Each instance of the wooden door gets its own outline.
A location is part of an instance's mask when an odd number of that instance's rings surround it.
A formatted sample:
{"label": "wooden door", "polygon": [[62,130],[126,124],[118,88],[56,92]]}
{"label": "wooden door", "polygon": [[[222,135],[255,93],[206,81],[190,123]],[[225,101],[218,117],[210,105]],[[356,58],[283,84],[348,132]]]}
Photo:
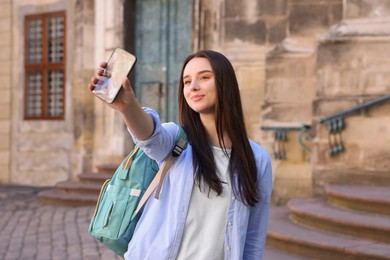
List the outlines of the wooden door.
{"label": "wooden door", "polygon": [[192,0],[137,0],[136,5],[135,49],[136,56],[138,60],[135,69],[135,88],[136,94],[142,106],[147,106],[152,108],[159,112],[162,121],[177,121],[177,95],[178,85],[182,63],[186,56],[191,53],[192,31]]}

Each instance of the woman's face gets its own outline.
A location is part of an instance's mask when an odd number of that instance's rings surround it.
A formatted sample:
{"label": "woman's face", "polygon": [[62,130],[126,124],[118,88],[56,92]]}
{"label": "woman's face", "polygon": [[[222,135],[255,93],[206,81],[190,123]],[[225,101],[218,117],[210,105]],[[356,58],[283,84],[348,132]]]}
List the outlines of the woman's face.
{"label": "woman's face", "polygon": [[183,83],[184,87],[183,91],[185,99],[191,109],[197,112],[202,114],[206,114],[210,113],[214,114],[216,99],[217,98],[214,74],[212,70],[211,64],[207,58],[194,58],[189,61],[184,69],[183,76]]}

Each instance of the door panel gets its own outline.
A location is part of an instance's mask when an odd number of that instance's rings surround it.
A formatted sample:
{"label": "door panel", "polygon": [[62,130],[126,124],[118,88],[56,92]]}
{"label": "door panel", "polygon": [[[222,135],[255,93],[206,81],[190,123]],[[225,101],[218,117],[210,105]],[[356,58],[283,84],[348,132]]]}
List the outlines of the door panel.
{"label": "door panel", "polygon": [[141,85],[141,96],[143,97],[142,102],[142,106],[150,107],[159,112],[160,118],[166,118],[166,90],[164,85],[160,82],[143,82]]}
{"label": "door panel", "polygon": [[176,121],[177,117],[177,91],[179,75],[184,58],[191,52],[192,32],[192,0],[138,0],[136,8],[137,17],[136,20],[136,48],[135,52],[138,59],[135,74],[135,88],[136,94],[142,106],[149,106],[159,112],[162,121]]}

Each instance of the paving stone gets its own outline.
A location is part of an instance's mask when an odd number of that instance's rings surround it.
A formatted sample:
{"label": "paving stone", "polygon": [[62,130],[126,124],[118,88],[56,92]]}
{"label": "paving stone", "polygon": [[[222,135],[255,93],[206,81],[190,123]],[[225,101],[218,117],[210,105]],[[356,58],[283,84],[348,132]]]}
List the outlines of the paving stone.
{"label": "paving stone", "polygon": [[70,207],[47,205],[38,201],[36,194],[42,189],[18,187],[0,185],[0,260],[90,260],[120,260],[124,259],[114,253],[92,237],[88,232],[88,228],[91,217],[95,210],[95,206],[85,206],[74,208]]}
{"label": "paving stone", "polygon": [[11,253],[7,253],[4,258],[4,260],[19,260],[19,255],[15,255]]}
{"label": "paving stone", "polygon": [[22,252],[20,256],[21,259],[35,259],[37,253],[37,249],[34,247],[24,247]]}
{"label": "paving stone", "polygon": [[61,250],[55,249],[54,251],[53,249],[53,254],[52,259],[67,259],[67,254],[65,250]]}
{"label": "paving stone", "polygon": [[[84,260],[82,256],[80,255],[71,255],[67,258],[70,260]],[[98,258],[97,258],[95,259],[100,259]]]}
{"label": "paving stone", "polygon": [[37,255],[36,259],[39,260],[37,259],[42,260],[51,260],[51,256],[46,254],[41,254],[43,255]]}
{"label": "paving stone", "polygon": [[55,254],[52,258],[52,260],[61,260],[68,259],[68,256],[67,255],[62,253],[63,252],[56,252],[56,256]]}
{"label": "paving stone", "polygon": [[86,206],[77,208],[48,205],[43,204],[38,201],[36,195],[40,189],[32,188],[5,186],[0,184],[0,242],[0,259],[5,260],[18,260],[22,259],[35,260],[47,260],[60,259],[79,260],[92,259],[96,260],[109,259],[122,259],[117,257],[111,252],[105,248],[100,249],[95,239],[88,234],[88,227],[94,208],[93,206]]}
{"label": "paving stone", "polygon": [[20,241],[11,241],[9,244],[9,246],[7,250],[9,252],[11,252],[16,254],[20,254],[20,245],[22,245],[22,242]]}
{"label": "paving stone", "polygon": [[3,257],[7,251],[8,245],[9,244],[5,242],[7,241],[5,240],[1,238],[0,237],[0,241],[5,241],[2,243],[0,243],[0,259],[3,259]]}
{"label": "paving stone", "polygon": [[95,255],[84,255],[83,258],[85,260],[95,260],[97,256]]}

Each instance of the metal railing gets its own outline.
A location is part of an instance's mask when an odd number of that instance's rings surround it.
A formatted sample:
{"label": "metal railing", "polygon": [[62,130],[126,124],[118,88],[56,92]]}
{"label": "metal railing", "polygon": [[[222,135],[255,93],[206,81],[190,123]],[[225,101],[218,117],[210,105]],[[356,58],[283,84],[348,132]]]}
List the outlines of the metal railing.
{"label": "metal railing", "polygon": [[330,155],[335,155],[344,151],[345,150],[342,136],[342,132],[345,128],[345,117],[355,114],[368,109],[374,106],[376,106],[390,100],[390,94],[389,94],[371,100],[350,108],[342,111],[338,112],[326,117],[320,118],[319,123],[323,124],[326,123],[328,127],[328,141],[330,147],[328,151]]}
{"label": "metal railing", "polygon": [[[389,94],[371,100],[350,108],[319,119],[319,124],[327,124],[328,128],[328,141],[330,147],[328,151],[330,155],[335,155],[344,151],[345,149],[343,141],[342,132],[345,128],[345,117],[355,114],[381,104],[390,100],[390,94]],[[292,131],[298,131],[297,137],[297,141],[302,149],[311,154],[311,149],[305,145],[302,139],[308,140],[307,135],[307,131],[311,128],[310,125],[303,124],[300,126],[262,126],[260,130],[267,131],[274,131],[274,136],[273,153],[274,159],[281,160],[286,160],[286,153],[285,144],[287,141],[287,132]]]}
{"label": "metal railing", "polygon": [[296,131],[298,132],[297,137],[297,141],[302,149],[308,152],[309,153],[311,153],[311,149],[305,145],[303,141],[302,142],[302,138],[307,137],[306,134],[307,132],[310,128],[310,126],[305,124],[300,125],[302,126],[263,126],[262,125],[261,130],[266,131],[272,131],[274,132],[273,155],[274,159],[279,160],[284,160],[287,158],[286,153],[285,144],[288,140],[287,139],[287,132],[292,131]]}
{"label": "metal railing", "polygon": [[320,118],[319,122],[322,124],[335,119],[342,118],[343,118],[350,115],[355,114],[370,107],[378,105],[390,100],[390,94],[388,94],[372,100],[366,102],[353,107],[326,117]]}

